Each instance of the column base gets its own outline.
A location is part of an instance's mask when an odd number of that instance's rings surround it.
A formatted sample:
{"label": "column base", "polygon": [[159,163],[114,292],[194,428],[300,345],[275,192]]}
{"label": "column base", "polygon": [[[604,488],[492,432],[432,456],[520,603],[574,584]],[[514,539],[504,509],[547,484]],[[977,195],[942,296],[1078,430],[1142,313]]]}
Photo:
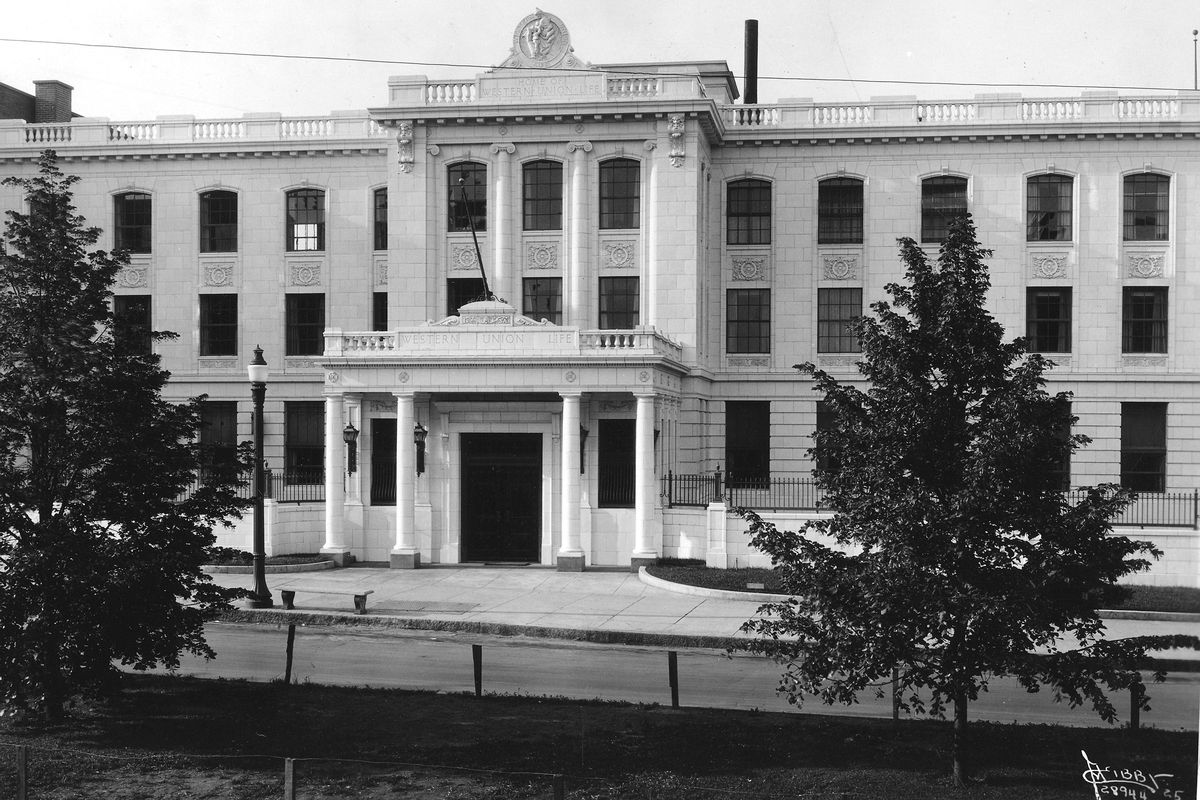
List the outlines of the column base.
{"label": "column base", "polygon": [[640,567],[647,566],[653,566],[658,563],[658,559],[657,555],[635,555],[631,557],[630,567],[632,572],[637,573]]}
{"label": "column base", "polygon": [[557,556],[557,571],[562,572],[582,572],[585,568],[585,557],[583,554],[575,555],[565,555],[561,554]]}
{"label": "column base", "polygon": [[252,609],[270,608],[273,607],[273,600],[269,594],[261,598],[260,596],[253,595],[246,601],[246,607]]}
{"label": "column base", "polygon": [[327,557],[334,562],[337,567],[343,567],[355,561],[355,558],[348,549],[334,548],[322,548],[319,553]]}
{"label": "column base", "polygon": [[392,551],[389,556],[389,567],[393,569],[415,569],[420,567],[420,553],[417,551],[408,552],[402,551]]}

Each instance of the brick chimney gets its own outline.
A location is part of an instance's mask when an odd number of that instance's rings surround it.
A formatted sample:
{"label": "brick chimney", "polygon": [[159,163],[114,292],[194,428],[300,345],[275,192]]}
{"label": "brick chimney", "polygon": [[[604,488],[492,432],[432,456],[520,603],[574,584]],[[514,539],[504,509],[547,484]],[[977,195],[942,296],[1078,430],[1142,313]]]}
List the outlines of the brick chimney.
{"label": "brick chimney", "polygon": [[72,95],[73,87],[57,80],[34,81],[36,97],[33,123],[70,122],[72,118]]}

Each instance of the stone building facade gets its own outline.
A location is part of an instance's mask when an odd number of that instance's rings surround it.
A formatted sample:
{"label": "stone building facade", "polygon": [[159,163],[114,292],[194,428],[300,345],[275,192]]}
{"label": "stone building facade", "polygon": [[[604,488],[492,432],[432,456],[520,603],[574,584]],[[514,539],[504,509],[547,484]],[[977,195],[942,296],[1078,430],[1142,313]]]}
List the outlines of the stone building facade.
{"label": "stone building facade", "polygon": [[[132,250],[115,292],[117,305],[180,338],[157,345],[178,398],[206,393],[211,407],[209,437],[228,442],[249,438],[250,408],[244,366],[259,343],[273,369],[264,418],[268,461],[291,487],[314,486],[318,503],[275,502],[271,524],[275,551],[321,550],[339,557],[413,566],[423,563],[518,562],[559,566],[634,565],[660,556],[697,555],[716,565],[753,562],[743,532],[721,503],[679,502],[676,475],[721,481],[764,494],[786,520],[812,511],[768,498],[774,481],[803,484],[819,400],[792,367],[803,360],[853,379],[857,345],[844,327],[902,275],[895,239],[910,235],[935,250],[947,218],[967,209],[993,254],[991,304],[1010,334],[1028,336],[1055,363],[1048,389],[1072,391],[1079,429],[1094,442],[1072,461],[1071,485],[1124,481],[1153,494],[1186,495],[1200,485],[1200,327],[1189,317],[1200,291],[1200,227],[1190,206],[1200,189],[1200,95],[1132,98],[1097,92],[1073,99],[1023,99],[1015,94],[931,103],[892,96],[849,105],[799,100],[743,106],[726,62],[593,65],[575,54],[563,20],[542,11],[520,20],[508,59],[472,80],[393,77],[379,108],[301,119],[251,113],[239,119],[0,121],[0,162],[5,174],[29,174],[39,151],[51,147],[81,180],[77,204],[90,222],[105,229],[106,245]],[[1153,531],[1170,554],[1167,582],[1196,582],[1194,498],[1171,501],[1186,512]],[[352,473],[342,431],[352,425],[358,436]],[[0,207],[16,205],[15,194],[0,194]]]}

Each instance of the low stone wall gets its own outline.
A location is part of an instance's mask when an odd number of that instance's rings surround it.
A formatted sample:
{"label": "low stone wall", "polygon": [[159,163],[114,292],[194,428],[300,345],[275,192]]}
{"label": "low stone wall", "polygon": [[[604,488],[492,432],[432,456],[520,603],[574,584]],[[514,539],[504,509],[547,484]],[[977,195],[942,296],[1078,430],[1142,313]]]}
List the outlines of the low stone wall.
{"label": "low stone wall", "polygon": [[[712,504],[707,508],[671,508],[663,510],[664,528],[662,554],[668,557],[704,558],[709,566],[723,568],[770,567],[769,558],[751,547],[747,522],[729,512],[723,504]],[[1189,528],[1141,528],[1122,526],[1114,529],[1114,534],[1149,542],[1164,554],[1152,562],[1148,570],[1127,576],[1122,583],[1193,587],[1200,588],[1200,532]],[[807,520],[818,519],[823,515],[812,512],[776,512],[762,514],[764,519],[786,530],[798,530]]]}
{"label": "low stone wall", "polygon": [[[318,552],[324,543],[324,505],[320,503],[282,503],[269,499],[264,501],[264,542],[266,556]],[[253,510],[247,510],[241,518],[215,529],[216,545],[248,551],[253,550]]]}

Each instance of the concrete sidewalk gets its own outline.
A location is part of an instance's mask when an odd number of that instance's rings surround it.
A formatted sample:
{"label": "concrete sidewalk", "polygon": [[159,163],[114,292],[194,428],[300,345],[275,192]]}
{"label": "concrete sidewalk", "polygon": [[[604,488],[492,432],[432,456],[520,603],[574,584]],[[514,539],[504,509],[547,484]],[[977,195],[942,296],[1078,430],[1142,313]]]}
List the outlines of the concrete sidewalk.
{"label": "concrete sidewalk", "polygon": [[[267,574],[267,580],[276,608],[254,613],[278,623],[297,613],[354,617],[351,597],[305,593],[301,590],[372,591],[367,603],[369,619],[390,620],[399,627],[452,628],[481,631],[492,628],[501,633],[570,636],[575,631],[584,639],[607,634],[606,640],[643,644],[659,639],[680,646],[714,646],[717,640],[745,637],[738,628],[756,613],[761,601],[688,594],[648,585],[636,574],[623,570],[592,569],[581,573],[556,572],[553,568],[521,567],[517,568],[447,565],[404,570],[359,566],[323,571]],[[1195,619],[1105,619],[1106,627],[1112,639],[1140,635],[1200,635],[1200,616]],[[221,573],[212,576],[221,586],[253,588],[252,575]],[[1200,661],[1200,651],[1177,649],[1158,653],[1165,658]],[[294,612],[283,611],[279,590],[297,588]]]}

